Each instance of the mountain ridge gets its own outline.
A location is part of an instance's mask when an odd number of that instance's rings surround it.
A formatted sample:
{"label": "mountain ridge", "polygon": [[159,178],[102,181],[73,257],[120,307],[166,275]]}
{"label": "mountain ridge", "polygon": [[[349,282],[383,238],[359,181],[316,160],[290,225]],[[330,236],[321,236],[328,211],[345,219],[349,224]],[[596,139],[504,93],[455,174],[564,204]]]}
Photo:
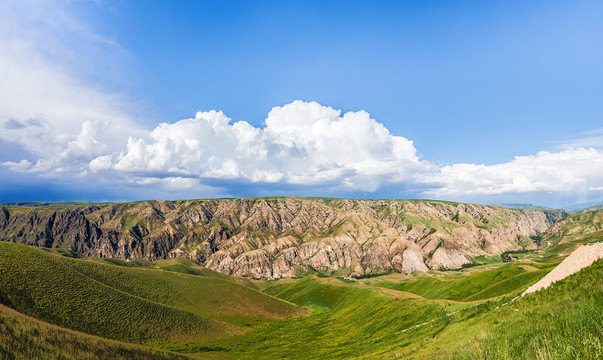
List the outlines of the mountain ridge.
{"label": "mountain ridge", "polygon": [[123,260],[181,258],[191,259],[211,269],[232,275],[265,278],[294,277],[311,271],[351,274],[426,271],[430,269],[457,269],[471,264],[476,256],[497,256],[505,251],[537,246],[530,238],[546,232],[549,227],[568,214],[561,210],[538,210],[510,209],[494,206],[425,200],[384,200],[272,197],[172,201],[158,200],[113,204],[78,204],[55,208],[43,207],[0,207],[0,240],[42,247],[63,249],[96,257],[115,257]]}

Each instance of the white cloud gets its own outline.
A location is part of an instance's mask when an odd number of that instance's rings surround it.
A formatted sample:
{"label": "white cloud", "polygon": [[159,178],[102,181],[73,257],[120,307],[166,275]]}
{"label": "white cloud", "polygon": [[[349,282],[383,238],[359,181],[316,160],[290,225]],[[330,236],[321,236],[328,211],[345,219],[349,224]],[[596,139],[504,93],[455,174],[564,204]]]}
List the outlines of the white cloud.
{"label": "white cloud", "polygon": [[111,168],[112,164],[112,156],[110,155],[104,155],[98,157],[89,162],[89,167],[92,172],[98,172],[107,170]]}
{"label": "white cloud", "polygon": [[459,164],[444,166],[437,175],[423,180],[435,185],[434,189],[427,191],[427,194],[438,197],[470,195],[478,194],[485,195],[491,195],[507,193],[523,193],[541,191],[566,192],[582,192],[589,191],[603,184],[603,151],[593,148],[574,147],[555,152],[541,151],[535,155],[525,156],[518,156],[512,161],[505,163],[493,165]]}
{"label": "white cloud", "polygon": [[435,170],[434,166],[418,159],[412,141],[393,135],[380,123],[371,118],[366,111],[350,112],[341,115],[341,111],[312,102],[295,101],[284,106],[273,108],[268,115],[265,128],[257,128],[244,121],[234,123],[220,111],[198,112],[194,118],[182,120],[173,124],[162,123],[151,132],[148,140],[132,137],[128,139],[127,151],[118,158],[113,168],[118,171],[136,174],[147,174],[181,175],[219,179],[242,179],[252,182],[279,182],[291,184],[313,184],[338,183],[348,188],[373,191],[383,183],[411,181],[422,173]]}
{"label": "white cloud", "polygon": [[159,184],[162,189],[167,190],[175,191],[176,190],[187,190],[191,189],[208,188],[201,184],[199,179],[192,178],[178,177],[170,177],[162,178],[150,177],[146,177],[137,181],[138,184],[143,185]]}
{"label": "white cloud", "polygon": [[[0,4],[0,141],[14,144],[26,150],[35,164],[22,170],[47,174],[60,173],[81,173],[87,169],[91,160],[124,145],[128,135],[141,134],[142,129],[125,111],[126,105],[118,96],[98,89],[80,80],[88,76],[84,64],[93,67],[100,62],[94,60],[99,53],[109,56],[119,50],[116,44],[95,34],[66,10],[70,2],[26,1],[7,1]],[[16,161],[20,159],[7,159],[11,154],[3,154],[4,160]]]}
{"label": "white cloud", "polygon": [[25,159],[22,160],[18,162],[9,161],[3,162],[1,164],[8,167],[11,170],[17,172],[23,172],[28,170],[31,166],[31,162]]}
{"label": "white cloud", "polygon": [[412,141],[392,134],[365,111],[349,112],[342,115],[341,111],[313,102],[295,101],[284,106],[273,108],[267,116],[264,128],[256,128],[244,121],[233,123],[221,111],[199,112],[195,118],[182,120],[173,124],[162,123],[150,133],[149,140],[131,137],[128,142],[127,151],[117,157],[113,166],[114,170],[139,176],[184,176],[205,179],[230,179],[239,181],[322,186],[331,189],[374,191],[386,185],[398,185],[404,187],[422,184],[428,188],[421,193],[427,196],[441,198],[475,195],[487,196],[507,193],[550,192],[589,192],[603,184],[603,152],[594,148],[572,147],[556,152],[543,151],[531,156],[518,156],[512,161],[496,165],[456,164],[439,167],[418,158]]}

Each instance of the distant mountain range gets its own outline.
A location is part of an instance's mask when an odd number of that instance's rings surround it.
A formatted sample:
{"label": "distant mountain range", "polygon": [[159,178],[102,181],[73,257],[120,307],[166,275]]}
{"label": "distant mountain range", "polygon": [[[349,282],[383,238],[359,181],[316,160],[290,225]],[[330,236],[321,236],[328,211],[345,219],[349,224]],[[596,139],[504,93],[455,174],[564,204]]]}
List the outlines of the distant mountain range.
{"label": "distant mountain range", "polygon": [[545,210],[552,210],[552,208],[547,207],[538,205],[534,205],[529,203],[504,203],[502,204],[495,204],[496,206],[507,207],[505,208],[524,209]]}
{"label": "distant mountain range", "polygon": [[[45,207],[52,207],[59,208],[67,206],[93,204],[99,205],[114,204],[112,203],[95,203],[75,201],[69,202],[56,202],[34,201],[19,201],[15,202],[0,203],[0,205],[7,206]],[[603,208],[603,201],[597,201],[593,202],[581,203],[561,208],[573,214],[588,211],[597,210]],[[518,209],[545,210],[554,210],[555,208],[529,203],[502,203],[498,204],[491,204],[494,206],[498,206],[507,208]],[[424,201],[430,201],[429,199]]]}
{"label": "distant mountain range", "polygon": [[598,210],[603,208],[603,203],[599,202],[592,202],[588,203],[583,203],[568,207],[565,209],[571,213],[578,213],[586,211]]}

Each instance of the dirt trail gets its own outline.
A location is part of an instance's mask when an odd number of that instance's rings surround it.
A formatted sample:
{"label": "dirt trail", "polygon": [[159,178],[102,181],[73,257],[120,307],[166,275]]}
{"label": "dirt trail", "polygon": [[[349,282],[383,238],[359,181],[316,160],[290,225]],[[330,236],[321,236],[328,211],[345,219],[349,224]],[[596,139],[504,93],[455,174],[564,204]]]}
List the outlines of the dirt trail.
{"label": "dirt trail", "polygon": [[543,278],[535,284],[529,287],[521,296],[546,288],[555,282],[565,278],[592,264],[597,260],[603,258],[603,242],[590,245],[582,245],[568,256],[568,257]]}

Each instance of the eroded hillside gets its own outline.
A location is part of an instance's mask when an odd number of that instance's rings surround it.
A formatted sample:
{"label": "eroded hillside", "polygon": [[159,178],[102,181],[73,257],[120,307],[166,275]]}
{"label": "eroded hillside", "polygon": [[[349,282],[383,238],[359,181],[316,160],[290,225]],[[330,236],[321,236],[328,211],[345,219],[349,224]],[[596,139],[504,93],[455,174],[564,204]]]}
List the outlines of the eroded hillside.
{"label": "eroded hillside", "polygon": [[123,260],[140,259],[190,258],[211,269],[233,275],[272,278],[300,275],[308,271],[337,272],[341,274],[379,272],[407,272],[432,269],[455,269],[471,263],[479,255],[498,255],[505,251],[536,246],[530,237],[546,232],[550,226],[566,215],[563,211],[521,210],[479,205],[429,201],[418,201],[276,198],[157,201],[57,208],[37,207],[0,207],[0,240],[51,248],[58,248],[97,257],[115,257]]}

